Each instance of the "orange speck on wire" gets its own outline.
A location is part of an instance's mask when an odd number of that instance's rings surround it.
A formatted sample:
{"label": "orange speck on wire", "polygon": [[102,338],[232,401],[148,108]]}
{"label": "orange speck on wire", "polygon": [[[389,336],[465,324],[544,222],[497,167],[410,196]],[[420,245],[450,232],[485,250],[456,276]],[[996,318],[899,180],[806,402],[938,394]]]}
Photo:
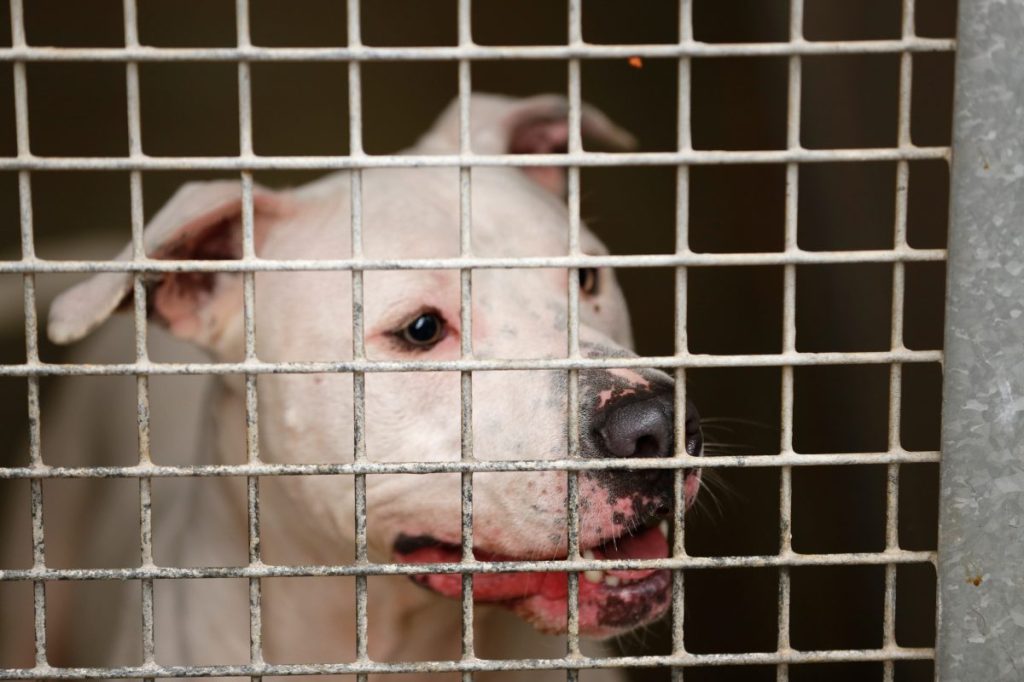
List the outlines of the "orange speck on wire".
{"label": "orange speck on wire", "polygon": [[637,56],[633,56],[628,59],[628,63],[630,67],[637,69],[643,68],[643,61],[641,57]]}

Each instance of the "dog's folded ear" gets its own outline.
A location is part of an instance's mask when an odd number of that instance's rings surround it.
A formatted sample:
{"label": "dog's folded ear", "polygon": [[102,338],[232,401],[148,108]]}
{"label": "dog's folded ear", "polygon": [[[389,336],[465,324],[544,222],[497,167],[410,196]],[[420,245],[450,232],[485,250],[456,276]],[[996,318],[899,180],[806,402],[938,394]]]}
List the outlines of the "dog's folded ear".
{"label": "dog's folded ear", "polygon": [[[223,260],[240,258],[242,249],[242,206],[241,187],[238,181],[192,182],[182,186],[144,228],[144,245],[147,258],[178,260]],[[146,275],[150,316],[157,319],[181,338],[210,345],[227,311],[215,306],[239,280],[238,274],[184,272]],[[98,274],[60,294],[50,308],[47,331],[52,342],[63,344],[79,340],[97,327],[129,299],[133,290],[132,275],[124,271]],[[285,196],[256,186],[253,191],[254,237],[257,245],[261,242],[270,223],[287,212],[288,203]],[[129,244],[115,259],[121,261],[132,260],[132,250]]]}
{"label": "dog's folded ear", "polygon": [[[474,94],[470,101],[470,145],[473,153],[484,155],[509,154],[554,154],[567,152],[569,137],[569,101],[562,95],[539,95],[520,99],[488,94]],[[630,150],[636,147],[635,138],[594,107],[584,103],[581,108],[580,129],[583,138],[611,150]],[[457,99],[445,109],[431,128],[411,151],[416,154],[440,154],[457,153],[459,149],[459,115]],[[566,194],[565,168],[554,166],[523,167],[524,172],[546,189],[560,196]]]}

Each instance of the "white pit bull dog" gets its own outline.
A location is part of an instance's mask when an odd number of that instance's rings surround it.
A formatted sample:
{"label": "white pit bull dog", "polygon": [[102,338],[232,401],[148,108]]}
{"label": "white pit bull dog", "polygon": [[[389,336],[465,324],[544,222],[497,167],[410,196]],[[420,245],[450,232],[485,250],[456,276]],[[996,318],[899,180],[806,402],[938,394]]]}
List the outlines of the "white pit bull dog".
{"label": "white pit bull dog", "polygon": [[[365,274],[365,348],[370,360],[448,360],[460,357],[459,275],[457,271],[370,271]],[[369,258],[432,258],[458,255],[458,172],[454,169],[377,169],[363,174],[364,253]],[[352,358],[351,277],[348,272],[276,272],[256,274],[258,356],[265,361],[342,360]],[[566,354],[567,272],[554,269],[484,269],[473,272],[473,349],[477,358],[557,358]],[[555,256],[567,253],[568,217],[560,168],[476,168],[472,175],[473,254],[484,257]],[[369,459],[379,461],[459,460],[460,379],[457,372],[372,373],[366,377],[366,440]],[[493,371],[473,374],[474,452],[479,459],[553,459],[567,456],[565,371]],[[259,378],[261,459],[270,462],[345,462],[353,458],[353,395],[351,375],[278,374]],[[566,472],[478,473],[474,478],[474,543],[478,560],[564,558],[567,549]],[[367,476],[368,542],[372,561],[447,562],[460,559],[460,477],[456,474]],[[580,372],[582,456],[589,457],[671,456],[673,443],[673,381],[660,371],[604,370]],[[353,481],[351,476],[299,476],[262,479],[263,541],[266,563],[350,563],[354,552]],[[436,574],[371,578],[368,612],[370,656],[381,661],[451,660],[459,658],[461,577]],[[665,558],[669,550],[662,521],[671,515],[670,472],[599,472],[581,476],[580,547],[589,558]],[[351,578],[265,579],[263,657],[270,663],[354,660],[354,588]],[[562,656],[567,618],[567,577],[557,572],[476,575],[474,599],[509,608],[480,610],[475,621],[478,656],[489,658]],[[158,583],[156,609],[157,662],[169,665],[249,662],[245,583],[232,590],[176,580]],[[297,189],[253,192],[257,255],[269,259],[350,258],[350,178],[339,172]],[[172,334],[198,346],[218,361],[239,361],[244,351],[240,275],[171,274],[151,283],[149,311]],[[185,185],[145,228],[149,256],[167,259],[228,259],[240,257],[240,187],[234,180]],[[154,524],[157,563],[165,566],[209,565],[218,547],[244,547],[231,560],[245,564],[245,481],[208,478],[213,494],[194,493],[157,508]],[[565,149],[567,105],[562,97],[540,96],[521,100],[479,95],[472,99],[472,148],[479,154],[558,152]],[[581,634],[600,640],[662,617],[671,603],[669,571],[607,571],[580,577],[579,620]],[[587,356],[627,355],[632,345],[628,313],[611,271],[587,269],[580,271],[580,345]],[[58,344],[78,341],[97,327],[131,296],[131,276],[113,273],[97,275],[59,296],[50,310],[48,333]],[[85,605],[51,599],[51,649],[72,658],[76,647],[91,646],[91,663],[139,661],[138,607],[110,606],[109,653],[100,656],[95,633],[87,646],[71,624]],[[216,380],[203,412],[208,425],[196,461],[238,463],[245,448],[243,381],[239,376]],[[457,151],[457,109],[452,105],[409,154]],[[629,147],[633,140],[597,111],[584,108],[583,134],[610,147]],[[103,499],[53,500],[53,504],[78,505],[76,519],[101,514],[137,515],[137,500],[117,510],[101,509]],[[702,443],[697,412],[688,406],[685,449],[700,455]],[[687,507],[697,494],[701,474],[693,469],[684,482]],[[580,239],[585,253],[606,253],[596,238],[584,229]],[[120,555],[138,565],[138,538],[127,537]],[[548,673],[524,673],[514,679],[546,680]],[[181,437],[170,448],[186,451],[193,441]],[[613,679],[615,673],[595,671],[588,679]],[[99,536],[87,545],[116,542]]]}

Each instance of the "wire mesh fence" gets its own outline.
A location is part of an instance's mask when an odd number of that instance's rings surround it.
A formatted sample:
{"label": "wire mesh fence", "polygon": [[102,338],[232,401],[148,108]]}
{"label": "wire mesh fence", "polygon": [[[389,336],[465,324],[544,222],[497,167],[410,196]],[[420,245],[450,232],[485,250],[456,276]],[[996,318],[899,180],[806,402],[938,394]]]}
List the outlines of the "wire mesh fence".
{"label": "wire mesh fence", "polygon": [[[566,45],[497,47],[474,44],[470,0],[458,1],[458,45],[450,47],[374,47],[361,42],[359,0],[347,0],[347,46],[324,48],[265,47],[251,44],[248,0],[235,1],[237,46],[221,48],[169,48],[140,44],[136,0],[124,0],[124,48],[46,48],[27,44],[22,0],[10,0],[12,43],[0,55],[13,68],[17,156],[0,159],[0,171],[17,171],[22,258],[0,263],[0,273],[23,277],[26,362],[0,365],[0,377],[24,378],[28,386],[30,462],[0,469],[0,479],[28,479],[31,491],[32,567],[0,570],[0,581],[32,582],[33,592],[35,666],[0,669],[0,679],[142,678],[400,673],[562,670],[571,678],[590,668],[670,668],[676,678],[695,666],[770,665],[785,680],[792,664],[848,662],[881,662],[883,679],[894,680],[896,661],[935,659],[934,647],[900,646],[896,636],[897,568],[907,564],[937,565],[937,553],[901,547],[898,516],[901,464],[938,463],[940,452],[907,450],[900,439],[903,369],[908,364],[942,362],[942,351],[909,349],[903,339],[907,263],[945,261],[945,248],[913,248],[906,239],[910,162],[951,160],[948,146],[916,146],[911,139],[911,95],[915,53],[954,51],[954,40],[916,36],[914,0],[903,0],[900,39],[814,42],[804,38],[803,0],[790,1],[788,42],[715,44],[694,40],[691,0],[679,2],[679,41],[670,45],[598,45],[583,41],[581,0],[569,0]],[[778,367],[782,379],[778,454],[701,457],[680,451],[668,458],[586,458],[580,455],[580,372],[608,368],[660,368],[675,375],[675,443],[685,443],[686,372],[692,368]],[[474,357],[473,272],[491,269],[546,269],[564,271],[571,285],[583,268],[673,268],[675,354],[657,357],[596,357],[581,353],[579,289],[569,285],[564,358],[495,359]],[[707,557],[688,554],[681,513],[673,527],[668,559],[587,559],[579,540],[580,471],[666,470],[672,472],[675,508],[684,509],[684,473],[692,468],[776,468],[780,471],[779,553]],[[30,148],[26,64],[47,61],[125,64],[129,154],[115,157],[37,157]],[[159,157],[143,153],[139,64],[182,61],[237,65],[239,155]],[[557,60],[567,67],[568,149],[565,154],[501,155],[474,154],[471,145],[472,64],[492,60]],[[801,146],[802,69],[808,56],[868,54],[899,55],[897,142],[890,148],[810,149]],[[253,152],[252,64],[291,61],[341,63],[347,67],[350,149],[342,156],[266,156]],[[407,156],[364,152],[361,68],[370,61],[448,61],[458,67],[458,153]],[[678,89],[677,150],[609,153],[583,150],[581,64],[587,60],[634,58],[676,59]],[[691,61],[697,58],[784,57],[788,80],[785,149],[716,151],[693,148],[691,136]],[[172,170],[237,171],[242,191],[242,257],[236,260],[160,260],[148,257],[144,245],[143,172]],[[130,466],[52,467],[41,455],[40,381],[48,376],[134,376],[137,390],[138,463]],[[40,358],[36,284],[38,274],[129,272],[134,295],[135,357],[131,362],[97,365],[46,362]],[[372,258],[363,256],[363,169],[407,167],[459,169],[459,256],[446,258]],[[129,172],[131,196],[131,260],[49,260],[36,256],[32,206],[33,173],[76,170]],[[353,337],[351,360],[269,362],[259,358],[256,335],[256,272],[351,272]],[[296,170],[349,170],[351,194],[351,258],[274,260],[257,256],[254,209],[254,172]],[[245,357],[239,362],[157,362],[150,359],[147,344],[147,279],[162,273],[241,273]],[[460,346],[458,360],[369,360],[365,347],[364,273],[397,270],[447,270],[459,272]],[[567,180],[568,252],[552,257],[484,257],[473,254],[473,170],[500,166],[565,168]],[[43,517],[43,480],[119,478],[139,481],[139,566],[131,568],[57,568],[47,564]],[[367,546],[367,476],[456,472],[461,478],[461,561],[431,565],[371,562]],[[241,463],[175,465],[154,463],[150,450],[150,377],[165,375],[235,376],[244,378],[246,460]],[[247,483],[248,563],[232,567],[160,566],[154,559],[152,488],[154,478],[239,477]],[[401,372],[459,372],[461,456],[457,461],[379,462],[367,457],[366,375]],[[892,162],[896,168],[894,237],[892,248],[809,251],[797,244],[800,168],[806,164]],[[689,269],[740,265],[781,267],[783,276],[782,347],[778,354],[692,354],[686,337]],[[543,561],[479,561],[474,555],[474,475],[483,472],[567,471],[567,558]],[[261,547],[260,483],[265,477],[348,475],[354,479],[355,558],[352,563],[289,566],[264,563]],[[261,457],[258,378],[264,374],[351,374],[354,391],[352,461],[303,464],[268,462]],[[690,172],[696,166],[774,164],[785,168],[784,248],[776,252],[711,253],[692,251],[689,238]],[[675,250],[671,254],[587,255],[581,248],[581,168],[658,165],[675,171]],[[567,376],[568,443],[565,458],[493,460],[476,457],[473,424],[473,373],[562,370]],[[888,367],[888,429],[886,449],[875,452],[800,454],[794,446],[794,368],[880,364]],[[797,267],[853,263],[886,263],[892,270],[889,348],[876,351],[810,352],[797,349]],[[461,574],[462,654],[460,660],[394,663],[371,660],[368,645],[368,576]],[[52,581],[126,581],[137,581],[141,590],[142,665],[109,668],[52,666],[48,655],[47,584]],[[477,657],[474,644],[474,575],[568,572],[567,649],[563,658],[499,660]],[[234,578],[247,580],[250,659],[245,665],[176,666],[160,663],[160,635],[155,629],[154,580]],[[804,553],[792,547],[794,467],[885,465],[885,547],[875,552]],[[264,660],[263,580],[273,577],[354,576],[356,660],[345,663],[275,663]],[[671,654],[592,657],[580,652],[579,575],[587,571],[668,569],[672,572]],[[686,650],[683,571],[742,567],[778,568],[777,646],[774,651],[707,654]],[[884,597],[880,647],[807,651],[791,643],[791,570],[797,566],[884,566]]]}

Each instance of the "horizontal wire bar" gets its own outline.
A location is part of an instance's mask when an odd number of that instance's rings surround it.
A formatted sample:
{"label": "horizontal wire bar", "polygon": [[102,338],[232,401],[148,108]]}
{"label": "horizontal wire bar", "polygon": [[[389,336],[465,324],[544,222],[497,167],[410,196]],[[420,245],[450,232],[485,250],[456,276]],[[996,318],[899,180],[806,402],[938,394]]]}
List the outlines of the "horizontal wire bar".
{"label": "horizontal wire bar", "polygon": [[594,44],[527,46],[488,46],[484,45],[397,47],[354,46],[350,47],[199,47],[191,48],[138,46],[105,48],[30,46],[0,49],[0,62],[64,62],[77,61],[100,62],[238,62],[414,61],[505,60],[625,59],[632,57],[661,58],[697,57],[739,57],[853,54],[879,54],[909,52],[953,52],[956,46],[955,39],[911,37],[891,40],[767,42],[757,43],[706,43],[695,41],[672,44],[604,45]]}
{"label": "horizontal wire bar", "polygon": [[941,350],[918,350],[898,349],[889,351],[843,352],[795,352],[755,355],[700,355],[636,357],[509,359],[469,359],[426,361],[384,361],[362,360],[299,362],[173,363],[140,362],[113,364],[65,364],[33,363],[0,365],[0,377],[64,376],[179,375],[288,374],[374,372],[385,373],[423,371],[482,371],[635,368],[705,368],[880,364],[941,362],[943,355]]}
{"label": "horizontal wire bar", "polygon": [[759,454],[694,457],[685,453],[663,458],[610,459],[492,460],[422,461],[410,462],[278,463],[225,464],[217,465],[163,465],[155,464],[124,466],[70,467],[55,467],[41,466],[0,468],[0,479],[43,479],[220,477],[243,476],[290,476],[374,474],[416,474],[546,471],[665,470],[692,468],[760,468],[786,466],[839,466],[936,463],[940,461],[940,452],[894,450],[889,452],[818,454]]}
{"label": "horizontal wire bar", "polygon": [[367,563],[312,565],[274,565],[262,563],[245,566],[211,567],[191,567],[149,566],[118,568],[67,568],[39,567],[23,569],[0,569],[0,582],[38,580],[63,581],[88,581],[156,579],[205,579],[240,578],[376,576],[473,573],[480,574],[531,572],[580,572],[590,570],[612,570],[764,568],[783,566],[821,566],[905,564],[934,564],[937,559],[936,552],[888,549],[877,552],[818,554],[803,554],[791,552],[781,555],[687,556],[652,559],[580,560],[538,560],[522,561],[418,563]]}
{"label": "horizontal wire bar", "polygon": [[233,156],[202,157],[134,155],[125,157],[42,157],[28,154],[0,158],[0,171],[28,170],[36,171],[84,170],[107,171],[143,170],[214,171],[348,170],[377,168],[478,167],[563,167],[567,166],[598,167],[747,164],[945,160],[950,160],[950,147],[906,145],[899,147],[833,149],[790,149],[727,151],[723,150],[694,150],[667,152],[584,152],[572,154],[516,154],[486,155],[480,154],[317,156],[302,155],[286,156],[262,156],[253,154]]}
{"label": "horizontal wire bar", "polygon": [[469,672],[623,668],[653,668],[669,666],[710,666],[861,662],[892,660],[929,660],[935,657],[935,648],[893,646],[881,649],[694,654],[690,653],[654,656],[625,656],[610,658],[592,658],[578,655],[564,658],[494,660],[474,658],[457,660],[391,663],[375,662],[307,664],[263,664],[206,666],[130,666],[114,668],[69,668],[49,667],[0,669],[0,679],[65,679],[158,677],[156,678],[334,675],[368,673],[422,673]]}
{"label": "horizontal wire bar", "polygon": [[135,272],[160,273],[199,272],[252,272],[420,270],[571,268],[600,267],[673,267],[750,266],[913,262],[946,260],[946,249],[917,249],[905,247],[885,250],[825,251],[790,250],[778,252],[651,254],[629,255],[598,255],[535,257],[468,257],[401,259],[311,259],[277,260],[255,258],[235,260],[163,260],[143,259],[128,261],[78,261],[66,260],[54,261],[39,259],[0,262],[0,274]]}

